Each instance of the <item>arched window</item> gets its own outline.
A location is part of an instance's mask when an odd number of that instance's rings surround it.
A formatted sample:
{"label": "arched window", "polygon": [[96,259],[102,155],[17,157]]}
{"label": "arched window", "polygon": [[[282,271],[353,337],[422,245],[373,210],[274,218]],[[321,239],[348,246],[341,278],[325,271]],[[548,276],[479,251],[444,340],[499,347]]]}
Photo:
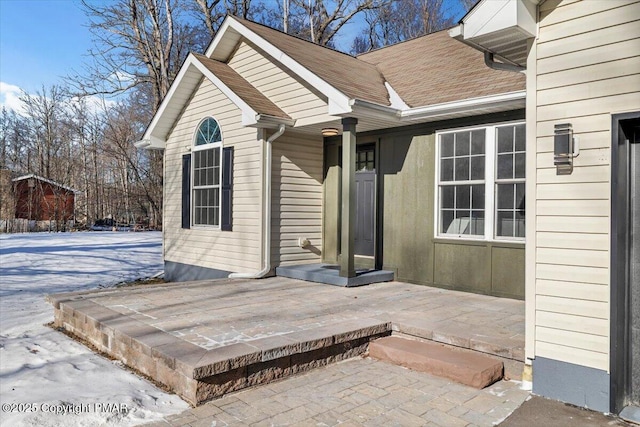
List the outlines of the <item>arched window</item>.
{"label": "arched window", "polygon": [[208,117],[202,121],[198,127],[196,134],[195,145],[198,146],[209,144],[218,143],[222,141],[221,133],[220,128],[218,123],[214,118]]}
{"label": "arched window", "polygon": [[220,226],[221,208],[220,204],[222,175],[221,158],[222,137],[219,124],[214,118],[208,117],[201,121],[196,131],[192,151],[192,201],[192,221],[193,225]]}

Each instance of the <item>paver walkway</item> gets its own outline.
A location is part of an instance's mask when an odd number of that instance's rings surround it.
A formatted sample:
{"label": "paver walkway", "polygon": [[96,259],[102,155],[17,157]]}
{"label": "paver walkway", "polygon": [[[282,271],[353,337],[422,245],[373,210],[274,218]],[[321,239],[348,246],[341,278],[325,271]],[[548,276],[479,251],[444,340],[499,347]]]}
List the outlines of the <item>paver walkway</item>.
{"label": "paver walkway", "polygon": [[429,375],[371,359],[355,358],[311,371],[305,374],[238,392],[170,417],[163,421],[147,425],[148,427],[187,426],[193,427],[208,426],[337,426],[431,426],[454,427],[491,426],[504,419],[526,400],[530,393],[520,389],[520,383],[513,381],[500,381],[485,389],[479,390]]}

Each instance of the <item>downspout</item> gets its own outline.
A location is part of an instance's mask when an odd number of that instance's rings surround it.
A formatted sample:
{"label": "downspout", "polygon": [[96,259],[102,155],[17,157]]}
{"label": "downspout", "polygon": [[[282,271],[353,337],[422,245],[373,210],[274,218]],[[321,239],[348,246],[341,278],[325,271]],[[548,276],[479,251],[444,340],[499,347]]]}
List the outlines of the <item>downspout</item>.
{"label": "downspout", "polygon": [[266,140],[266,147],[265,184],[265,198],[264,205],[265,209],[264,216],[265,217],[264,226],[265,231],[263,235],[264,261],[264,265],[263,269],[255,273],[233,273],[229,274],[228,278],[256,279],[264,277],[271,269],[271,204],[272,152],[272,143],[285,132],[285,124],[280,124],[277,131]]}
{"label": "downspout", "polygon": [[494,54],[488,51],[484,51],[484,60],[486,65],[491,68],[496,70],[503,71],[517,72],[521,72],[526,70],[527,68],[516,65],[499,62],[494,60]]}

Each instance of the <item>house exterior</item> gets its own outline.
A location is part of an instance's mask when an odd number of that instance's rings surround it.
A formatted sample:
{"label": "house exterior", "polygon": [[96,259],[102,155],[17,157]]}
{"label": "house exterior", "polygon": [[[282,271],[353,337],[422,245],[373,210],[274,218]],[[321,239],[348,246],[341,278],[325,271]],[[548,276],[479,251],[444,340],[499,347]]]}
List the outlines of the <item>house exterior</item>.
{"label": "house exterior", "polygon": [[581,406],[640,419],[640,279],[640,77],[640,2],[621,0],[593,1],[559,0],[483,0],[476,5],[451,32],[452,36],[486,53],[488,62],[498,58],[505,63],[526,68],[527,105],[526,110],[527,153],[526,198],[526,359],[532,370],[533,392]]}
{"label": "house exterior", "polygon": [[74,206],[76,190],[39,176],[30,174],[13,179],[13,197],[15,204],[15,218],[40,221],[66,221],[74,219]]}
{"label": "house exterior", "polygon": [[[255,23],[228,16],[204,55],[190,54],[140,142],[135,144],[140,148],[164,150],[164,245],[165,277],[172,281],[228,277],[260,277],[281,266],[317,263],[337,264],[343,277],[354,277],[358,266],[391,269],[399,280],[514,298],[524,298],[524,139],[525,75],[489,69],[481,63],[482,54],[440,32],[356,57],[322,47]],[[493,188],[500,188],[498,201]]]}

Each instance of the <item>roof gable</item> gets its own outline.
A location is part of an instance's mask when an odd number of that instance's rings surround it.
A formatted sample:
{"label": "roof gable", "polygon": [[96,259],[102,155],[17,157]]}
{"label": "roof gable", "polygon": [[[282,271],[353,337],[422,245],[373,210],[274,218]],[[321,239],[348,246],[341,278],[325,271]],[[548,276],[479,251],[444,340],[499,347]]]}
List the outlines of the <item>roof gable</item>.
{"label": "roof gable", "polygon": [[214,60],[198,54],[193,54],[198,60],[203,65],[217,77],[234,93],[239,97],[258,114],[283,119],[291,119],[289,116],[242,77],[228,65],[219,61]]}
{"label": "roof gable", "polygon": [[310,42],[259,24],[228,15],[204,55],[210,58],[225,62],[231,57],[236,47],[243,37],[269,55],[273,60],[278,62],[327,98],[329,102],[328,113],[338,115],[352,112],[350,101],[357,98],[376,104],[389,106],[389,94],[385,86],[384,78],[376,67],[358,60],[354,57]]}
{"label": "roof gable", "polygon": [[186,59],[174,81],[147,129],[142,139],[135,144],[138,148],[157,149],[163,149],[166,138],[190,99],[197,86],[203,77],[208,79],[242,111],[242,123],[246,126],[268,127],[276,123],[281,123],[293,125],[294,121],[284,112],[226,64],[213,60],[201,55],[191,53]]}
{"label": "roof gable", "polygon": [[389,94],[385,86],[385,78],[375,66],[360,60],[352,56],[284,33],[257,23],[236,18],[244,25],[282,51],[303,66],[352,99],[359,99],[383,105],[389,105]]}

